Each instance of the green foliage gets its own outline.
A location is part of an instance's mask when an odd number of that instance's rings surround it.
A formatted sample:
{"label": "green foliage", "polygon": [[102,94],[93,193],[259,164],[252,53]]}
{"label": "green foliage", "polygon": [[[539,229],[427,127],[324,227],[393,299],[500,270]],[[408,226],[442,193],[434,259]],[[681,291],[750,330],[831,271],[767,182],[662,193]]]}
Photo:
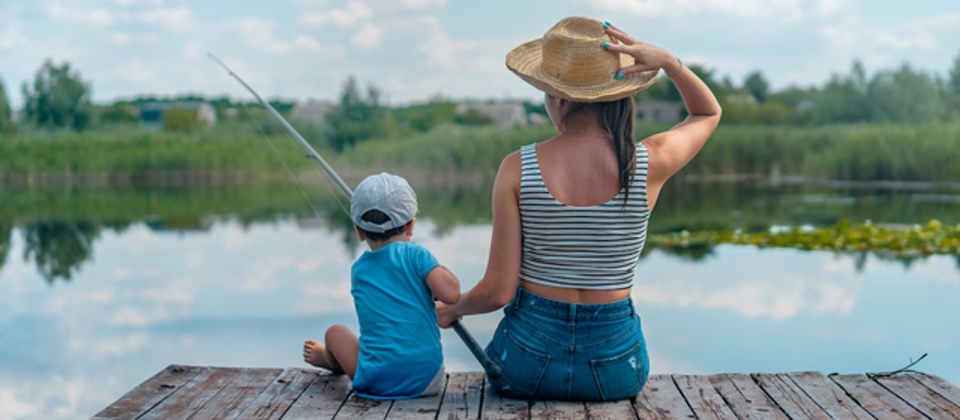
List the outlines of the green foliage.
{"label": "green foliage", "polygon": [[493,118],[477,109],[471,108],[457,114],[456,115],[453,121],[457,124],[469,126],[478,126],[491,125],[493,122]]}
{"label": "green foliage", "polygon": [[199,131],[204,126],[198,117],[197,110],[174,106],[164,111],[162,117],[162,125],[164,130],[173,132],[188,133]]}
{"label": "green foliage", "polygon": [[862,181],[912,181],[943,182],[960,179],[960,166],[953,163],[960,159],[960,148],[956,141],[960,136],[960,123],[903,125],[883,124],[806,127],[721,125],[694,160],[681,173],[705,176],[727,174],[768,176],[774,174],[815,178]]}
{"label": "green foliage", "polygon": [[104,107],[99,107],[99,123],[111,125],[136,124],[139,122],[139,109],[133,104],[120,101]]}
{"label": "green foliage", "polygon": [[824,250],[838,252],[864,252],[868,251],[901,257],[937,255],[960,255],[960,225],[944,226],[939,220],[933,219],[924,225],[884,227],[875,225],[868,219],[863,225],[857,226],[844,219],[829,227],[814,229],[807,229],[796,227],[782,231],[751,232],[735,231],[702,231],[693,233],[686,231],[651,236],[647,242],[659,248],[670,248],[725,243],[757,246],[762,248],[773,247],[783,247],[807,250]]}
{"label": "green foliage", "polygon": [[760,71],[754,71],[747,76],[744,83],[744,86],[751,96],[757,103],[762,104],[767,100],[770,94],[769,89],[769,84]]}
{"label": "green foliage", "polygon": [[72,70],[69,63],[65,62],[58,67],[48,58],[36,74],[32,85],[25,82],[22,86],[23,95],[25,100],[24,111],[24,118],[41,127],[49,129],[56,129],[65,128],[80,131],[88,127],[91,123],[92,109],[90,101],[91,91],[89,85],[82,80],[79,73]]}
{"label": "green foliage", "polygon": [[419,104],[400,107],[393,110],[392,114],[403,131],[411,131],[421,133],[427,132],[440,125],[454,121],[456,113],[456,104],[452,101],[441,99],[435,99],[425,104]]}
{"label": "green foliage", "polygon": [[8,133],[12,131],[14,127],[12,119],[12,110],[10,106],[8,96],[7,97],[5,86],[2,79],[0,79],[0,133]]}
{"label": "green foliage", "polygon": [[366,96],[361,95],[356,80],[351,76],[344,84],[339,103],[326,116],[326,121],[332,130],[328,138],[328,142],[334,150],[341,151],[358,143],[372,138],[385,136],[389,132],[386,114],[386,108],[380,104],[380,90],[372,85],[368,87]]}
{"label": "green foliage", "polygon": [[150,174],[181,171],[193,173],[246,174],[252,180],[275,176],[287,176],[283,165],[278,162],[277,153],[294,172],[312,168],[312,162],[303,158],[303,151],[293,140],[267,137],[247,130],[223,131],[204,130],[190,135],[164,131],[155,131],[139,126],[80,133],[43,131],[30,133],[0,143],[0,175],[32,176],[46,174]]}

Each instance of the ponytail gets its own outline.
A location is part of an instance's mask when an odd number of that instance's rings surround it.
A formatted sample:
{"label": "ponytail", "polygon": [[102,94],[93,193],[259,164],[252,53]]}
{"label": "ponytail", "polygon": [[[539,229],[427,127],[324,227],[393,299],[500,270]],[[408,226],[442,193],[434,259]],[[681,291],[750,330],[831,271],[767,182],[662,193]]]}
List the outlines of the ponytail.
{"label": "ponytail", "polygon": [[619,100],[599,104],[602,122],[605,128],[612,136],[612,140],[618,163],[620,188],[624,193],[624,205],[629,197],[630,185],[634,178],[636,163],[636,146],[633,136],[634,106],[632,97],[627,97]]}

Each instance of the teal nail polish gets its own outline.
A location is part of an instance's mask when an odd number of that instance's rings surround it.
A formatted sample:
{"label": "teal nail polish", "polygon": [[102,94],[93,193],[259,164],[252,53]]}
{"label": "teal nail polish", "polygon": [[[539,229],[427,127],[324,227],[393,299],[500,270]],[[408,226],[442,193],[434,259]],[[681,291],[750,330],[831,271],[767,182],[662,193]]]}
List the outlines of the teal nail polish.
{"label": "teal nail polish", "polygon": [[606,29],[610,27],[611,25],[608,21],[604,21],[603,24],[603,28]]}
{"label": "teal nail polish", "polygon": [[624,76],[625,75],[621,72],[618,72],[614,79],[616,79],[618,80],[623,78]]}
{"label": "teal nail polish", "polygon": [[612,45],[608,42],[603,42],[602,45],[604,48],[607,48],[611,46]]}

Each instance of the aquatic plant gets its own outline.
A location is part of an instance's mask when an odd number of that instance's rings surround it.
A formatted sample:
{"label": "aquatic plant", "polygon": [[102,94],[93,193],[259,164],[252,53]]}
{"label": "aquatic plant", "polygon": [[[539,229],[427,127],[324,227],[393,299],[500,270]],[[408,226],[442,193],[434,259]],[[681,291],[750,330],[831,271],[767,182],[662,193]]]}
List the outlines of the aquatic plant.
{"label": "aquatic plant", "polygon": [[866,251],[898,257],[937,255],[960,255],[960,225],[945,225],[935,218],[922,225],[878,225],[869,220],[859,225],[843,220],[831,226],[818,228],[803,226],[784,228],[775,227],[763,232],[746,232],[742,230],[701,231],[695,232],[684,231],[653,235],[647,239],[649,243],[659,248],[683,248],[708,244],[733,244],[752,245],[763,248],[775,247],[842,252],[862,252]]}

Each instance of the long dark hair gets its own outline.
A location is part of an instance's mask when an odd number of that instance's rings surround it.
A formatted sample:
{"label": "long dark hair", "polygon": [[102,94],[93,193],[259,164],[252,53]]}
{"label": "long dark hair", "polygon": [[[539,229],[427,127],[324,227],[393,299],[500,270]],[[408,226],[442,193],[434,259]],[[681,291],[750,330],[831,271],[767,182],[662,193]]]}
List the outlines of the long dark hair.
{"label": "long dark hair", "polygon": [[624,192],[624,205],[629,197],[630,185],[634,178],[636,163],[636,145],[633,138],[634,104],[632,97],[628,97],[615,101],[591,103],[575,103],[567,114],[569,115],[590,107],[596,108],[600,116],[604,129],[611,134],[613,147],[617,158],[620,189]]}

